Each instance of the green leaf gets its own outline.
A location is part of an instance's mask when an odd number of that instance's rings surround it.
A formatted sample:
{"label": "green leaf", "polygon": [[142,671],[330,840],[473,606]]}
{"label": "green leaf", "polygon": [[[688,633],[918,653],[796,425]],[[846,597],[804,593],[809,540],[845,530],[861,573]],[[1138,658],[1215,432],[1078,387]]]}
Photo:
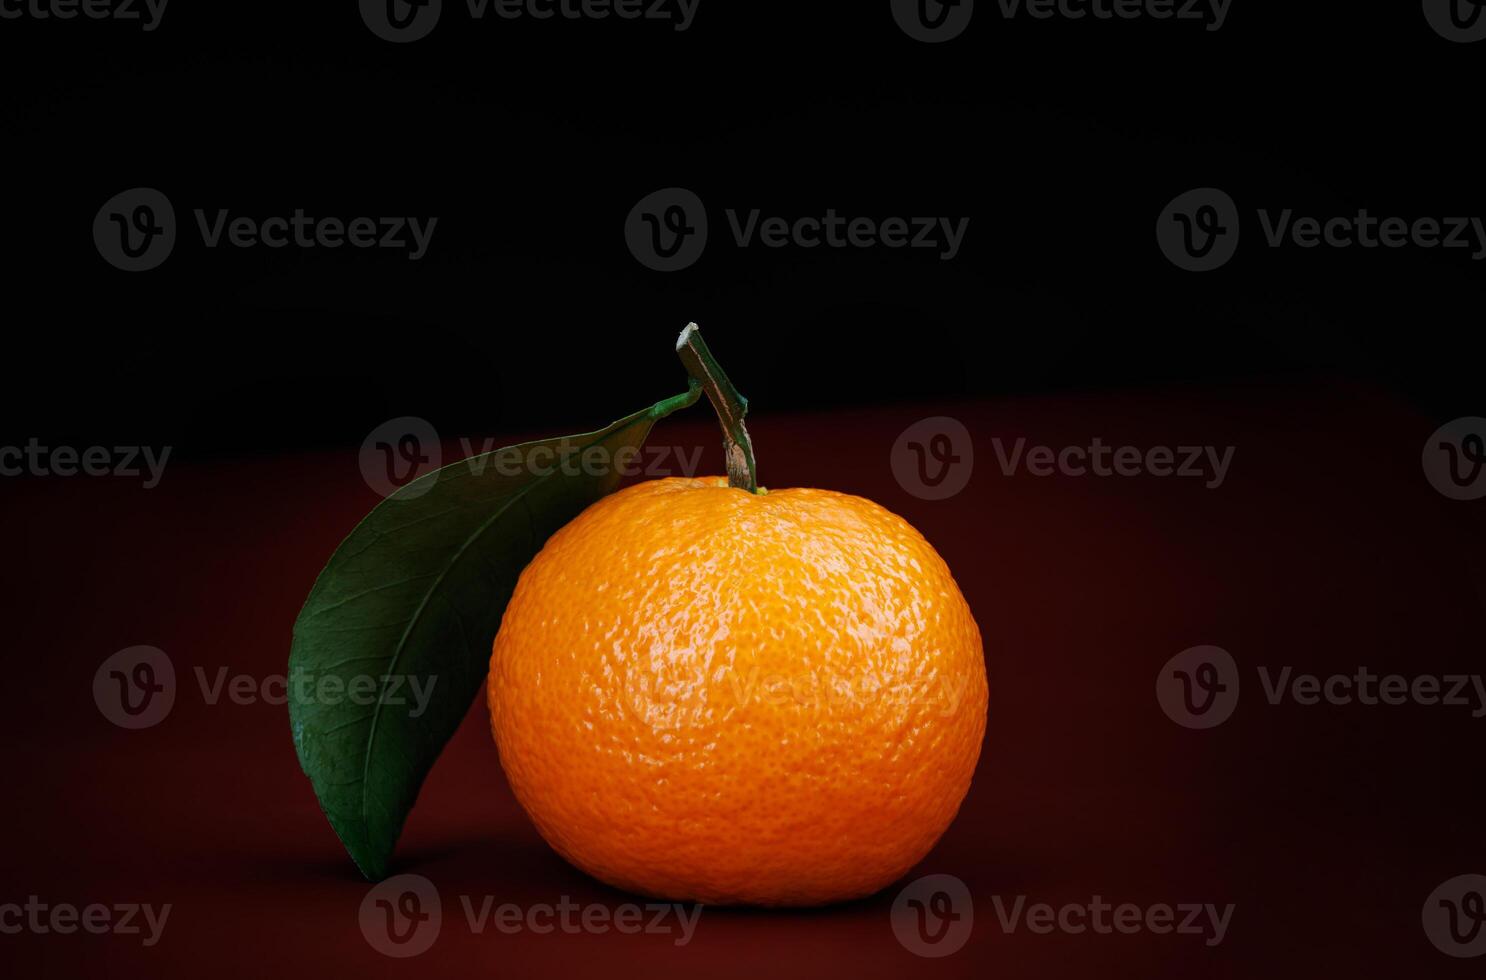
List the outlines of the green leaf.
{"label": "green leaf", "polygon": [[[374,881],[386,876],[397,839],[425,778],[485,681],[494,636],[520,573],[552,533],[616,487],[621,478],[615,455],[629,447],[636,455],[656,420],[697,402],[702,390],[694,382],[689,393],[663,401],[597,432],[530,443],[473,457],[421,477],[385,499],[347,536],[318,577],[295,624],[288,672],[290,718],[297,755],[331,824],[362,873]],[[581,465],[584,451],[606,461],[606,465]]]}

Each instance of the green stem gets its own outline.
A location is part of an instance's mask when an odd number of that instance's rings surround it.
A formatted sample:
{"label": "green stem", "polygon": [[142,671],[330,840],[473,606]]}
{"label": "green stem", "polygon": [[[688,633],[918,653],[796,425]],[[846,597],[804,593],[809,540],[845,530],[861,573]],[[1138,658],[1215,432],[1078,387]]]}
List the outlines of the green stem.
{"label": "green stem", "polygon": [[701,337],[698,326],[692,322],[680,333],[675,350],[692,378],[705,391],[717,414],[724,434],[724,446],[730,487],[758,493],[757,473],[752,444],[744,424],[748,402],[731,383]]}

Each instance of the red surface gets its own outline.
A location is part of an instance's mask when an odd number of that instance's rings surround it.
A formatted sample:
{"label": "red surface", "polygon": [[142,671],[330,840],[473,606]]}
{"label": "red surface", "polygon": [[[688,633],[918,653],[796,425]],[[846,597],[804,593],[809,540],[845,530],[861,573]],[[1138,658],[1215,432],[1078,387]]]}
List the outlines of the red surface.
{"label": "red surface", "polygon": [[[430,951],[409,961],[384,958],[362,939],[357,911],[366,892],[298,772],[284,707],[204,703],[193,668],[265,678],[284,671],[291,625],[314,576],[337,542],[376,499],[361,481],[354,453],[265,458],[208,466],[171,465],[157,490],[116,478],[0,480],[11,699],[2,725],[9,756],[1,901],[172,903],[159,944],[119,935],[0,935],[6,975],[215,976],[561,976],[616,972],[652,976],[1155,976],[1478,976],[1481,961],[1447,959],[1429,944],[1419,922],[1425,897],[1448,877],[1483,870],[1480,746],[1486,723],[1467,708],[1267,705],[1254,675],[1257,664],[1306,672],[1475,673],[1481,666],[1483,504],[1447,501],[1423,479],[1419,451],[1434,426],[1374,392],[1320,384],[908,407],[789,418],[760,413],[752,423],[766,485],[819,485],[867,495],[907,517],[937,546],[955,572],[984,632],[991,693],[988,735],[978,774],[957,822],[909,880],[930,872],[957,875],[975,896],[973,934],[959,953],[921,960],[896,941],[888,916],[898,886],[859,904],[802,912],[705,909],[688,946],[667,935],[471,933],[458,901],[620,903],[634,900],[570,869],[543,844],[508,794],[479,702],[426,785],[400,846],[398,870],[428,876],[444,896],[444,927]],[[993,436],[1045,444],[1236,445],[1229,480],[1217,491],[1185,479],[1002,476],[990,442]],[[1226,940],[1213,948],[1194,936],[1005,933],[992,902],[1037,902],[1236,903]],[[1156,705],[1154,678],[1171,655],[1199,643],[1224,646],[1245,670],[1243,696],[1231,721],[1205,733],[1175,726]],[[181,688],[173,713],[156,728],[128,733],[105,721],[91,699],[92,674],[110,653],[138,643],[161,647],[173,658]],[[895,438],[913,421],[943,413],[963,420],[977,440],[970,488],[943,503],[918,500],[898,487],[887,462]],[[721,469],[714,431],[702,410],[661,424],[651,444],[706,445],[706,470]]]}

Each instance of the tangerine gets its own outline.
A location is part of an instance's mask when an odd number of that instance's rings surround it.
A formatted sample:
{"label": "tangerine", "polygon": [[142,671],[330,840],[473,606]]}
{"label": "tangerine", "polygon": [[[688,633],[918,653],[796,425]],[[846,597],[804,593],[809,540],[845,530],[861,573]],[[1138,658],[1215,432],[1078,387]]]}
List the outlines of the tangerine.
{"label": "tangerine", "polygon": [[494,738],[512,790],[544,838],[567,860],[602,881],[643,895],[716,904],[815,905],[869,895],[897,879],[925,856],[953,820],[976,768],[986,721],[987,689],[981,634],[943,559],[909,523],[867,499],[814,488],[753,493],[730,487],[726,478],[671,478],[642,483],[601,499],[552,536],[520,576],[494,644],[487,690]]}

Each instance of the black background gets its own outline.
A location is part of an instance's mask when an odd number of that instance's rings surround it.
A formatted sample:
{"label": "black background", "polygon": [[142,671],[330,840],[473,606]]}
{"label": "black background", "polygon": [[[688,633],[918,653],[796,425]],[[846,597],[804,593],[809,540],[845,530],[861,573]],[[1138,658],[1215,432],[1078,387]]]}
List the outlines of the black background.
{"label": "black background", "polygon": [[[290,447],[353,445],[387,417],[421,415],[447,435],[600,424],[682,388],[670,345],[684,323],[696,319],[757,411],[1314,374],[1382,383],[1442,420],[1479,411],[1481,263],[1461,251],[1266,248],[1255,210],[1414,217],[1486,214],[1478,156],[1478,88],[1486,45],[1451,44],[1432,32],[1417,5],[1264,5],[1235,0],[1220,31],[1187,21],[1006,20],[984,0],[964,35],[946,44],[919,44],[896,27],[886,2],[771,6],[703,0],[688,32],[664,22],[472,19],[463,3],[448,3],[433,34],[412,44],[388,44],[365,27],[354,4],[172,4],[155,32],[114,21],[0,20],[0,72],[10,189],[4,237],[9,355],[0,418],[12,438],[174,444],[178,458]],[[772,215],[969,216],[966,246],[952,263],[923,251],[734,247],[722,212],[729,208]],[[202,248],[191,211],[253,216],[438,216],[430,253],[418,263],[382,250]],[[1243,213],[1245,238],[1230,264],[1207,275],[1178,271],[1155,247],[1154,221],[1174,195],[1201,185],[1225,189]],[[651,272],[626,250],[623,219],[641,196],[668,185],[693,189],[709,207],[713,236],[699,264],[675,274]],[[158,187],[174,203],[182,235],[166,264],[148,273],[122,273],[99,258],[89,228],[104,200],[134,186]]]}
{"label": "black background", "polygon": [[[5,305],[0,444],[172,446],[170,477],[149,494],[134,480],[0,479],[0,587],[10,628],[9,815],[0,825],[0,899],[175,901],[168,940],[152,952],[116,937],[0,936],[12,973],[291,975],[584,975],[622,965],[652,975],[1055,976],[1468,975],[1480,962],[1443,957],[1420,931],[1420,906],[1442,881],[1481,869],[1480,726],[1463,708],[1266,705],[1255,666],[1318,673],[1480,674],[1483,582],[1481,504],[1446,499],[1422,479],[1419,450],[1437,423],[1483,411],[1482,263],[1463,251],[1266,248],[1257,209],[1313,216],[1486,217],[1478,103],[1486,44],[1452,45],[1428,27],[1419,4],[1233,3],[1221,31],[1188,22],[1005,19],[985,0],[962,37],[934,46],[907,37],[882,1],[769,5],[700,0],[695,24],[471,19],[460,0],[427,39],[399,46],[374,36],[352,3],[171,3],[157,31],[112,21],[0,20],[0,117],[7,188],[0,240]],[[611,936],[496,941],[450,929],[427,961],[388,961],[365,944],[353,914],[366,893],[298,770],[282,709],[207,707],[184,679],[179,711],[157,730],[121,733],[88,697],[100,661],[131,644],[159,645],[188,671],[281,672],[295,616],[330,550],[378,499],[353,460],[368,431],[397,416],[427,418],[445,439],[590,430],[684,389],[673,339],[693,319],[746,395],[766,482],[860,492],[903,515],[942,551],[983,627],[992,695],[986,751],[959,820],[916,873],[954,873],[976,890],[978,939],[964,956],[918,960],[885,927],[895,892],[815,912],[713,911],[694,951]],[[455,894],[626,901],[551,853],[505,788],[478,703],[426,786],[398,859]],[[1034,936],[997,930],[988,895],[1080,902],[1094,892],[1136,901],[1236,901],[1241,924],[1219,950],[1157,937]],[[1240,463],[1220,495],[1183,480],[998,479],[988,436],[1081,446],[1093,433],[1119,444],[1239,446]],[[418,263],[384,250],[202,248],[193,209],[247,216],[437,216],[430,253]],[[962,253],[733,247],[728,208],[782,216],[970,217]],[[1243,706],[1221,730],[1191,734],[1158,712],[1151,683],[1171,655],[1200,642],[1229,648],[1245,671]],[[971,490],[943,503],[917,497],[887,466],[892,441],[919,418],[946,413],[973,429],[981,462]],[[1177,194],[1211,185],[1231,194],[1244,219],[1237,257],[1214,273],[1182,272],[1156,248],[1156,218]],[[648,270],[625,247],[623,221],[642,196],[677,185],[707,202],[713,235],[699,264],[671,275]],[[90,227],[104,201],[143,185],[174,202],[181,239],[160,269],[125,274],[99,256]],[[666,445],[719,447],[705,411],[665,422]]]}

